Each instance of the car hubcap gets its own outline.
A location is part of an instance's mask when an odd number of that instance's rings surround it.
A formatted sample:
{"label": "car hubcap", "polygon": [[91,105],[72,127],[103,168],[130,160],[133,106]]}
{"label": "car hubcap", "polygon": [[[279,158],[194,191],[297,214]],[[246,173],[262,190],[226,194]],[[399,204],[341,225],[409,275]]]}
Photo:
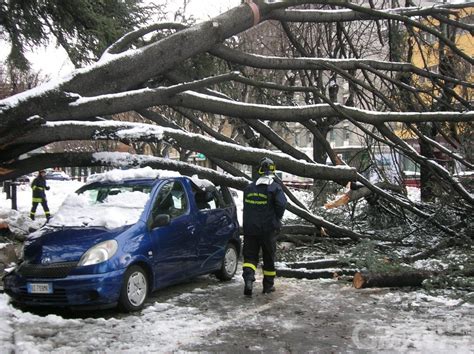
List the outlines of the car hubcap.
{"label": "car hubcap", "polygon": [[147,290],[147,282],[145,277],[143,273],[139,272],[135,272],[130,276],[127,287],[127,292],[128,298],[131,304],[135,306],[141,305],[145,299]]}
{"label": "car hubcap", "polygon": [[237,256],[235,251],[233,248],[229,248],[226,252],[224,262],[224,267],[227,274],[232,274],[235,272],[237,264]]}

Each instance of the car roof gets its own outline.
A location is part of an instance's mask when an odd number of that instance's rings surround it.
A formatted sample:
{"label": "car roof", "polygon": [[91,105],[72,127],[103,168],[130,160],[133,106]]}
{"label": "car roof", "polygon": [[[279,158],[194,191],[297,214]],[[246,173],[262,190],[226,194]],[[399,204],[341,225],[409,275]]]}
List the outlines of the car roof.
{"label": "car roof", "polygon": [[117,180],[97,180],[86,183],[83,187],[79,188],[82,190],[90,186],[97,185],[109,186],[118,185],[138,185],[136,184],[145,185],[152,185],[160,181],[172,179],[179,180],[186,180],[190,182],[198,188],[198,189],[205,190],[211,185],[214,186],[212,182],[205,180],[198,179],[197,177],[193,177],[178,175],[180,176],[164,176],[155,178],[147,177],[141,177],[125,178]]}

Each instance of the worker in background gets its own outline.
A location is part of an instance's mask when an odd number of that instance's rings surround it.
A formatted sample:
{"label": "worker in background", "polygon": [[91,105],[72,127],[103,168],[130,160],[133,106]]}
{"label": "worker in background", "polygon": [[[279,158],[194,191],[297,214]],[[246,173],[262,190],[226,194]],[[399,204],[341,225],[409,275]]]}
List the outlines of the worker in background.
{"label": "worker in background", "polygon": [[49,208],[47,202],[45,190],[49,190],[51,188],[46,185],[46,181],[45,176],[46,172],[44,170],[40,170],[37,177],[33,181],[31,185],[32,191],[32,206],[30,214],[30,218],[35,221],[36,210],[39,204],[41,204],[43,208],[47,221],[47,222],[51,219]]}
{"label": "worker in background", "polygon": [[276,275],[275,266],[276,240],[277,235],[281,227],[281,222],[285,209],[287,201],[281,186],[274,180],[276,167],[274,162],[270,159],[266,157],[261,160],[258,171],[259,178],[244,189],[243,225],[244,239],[243,255],[244,259],[243,268],[243,276],[245,284],[244,290],[244,294],[248,296],[252,296],[252,289],[259,258],[260,249],[262,250],[263,258],[263,294],[275,292],[274,279]]}

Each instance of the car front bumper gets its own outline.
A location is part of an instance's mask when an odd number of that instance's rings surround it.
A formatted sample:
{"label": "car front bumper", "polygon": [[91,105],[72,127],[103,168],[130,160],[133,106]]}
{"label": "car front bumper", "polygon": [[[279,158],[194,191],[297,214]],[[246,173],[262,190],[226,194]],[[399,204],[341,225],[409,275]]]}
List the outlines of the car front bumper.
{"label": "car front bumper", "polygon": [[[70,275],[64,278],[35,278],[25,277],[15,272],[10,273],[4,277],[4,290],[16,303],[28,306],[39,306],[91,308],[102,308],[113,307],[118,303],[125,268],[107,273],[79,275]],[[27,283],[50,283],[52,286],[52,293],[29,293]]]}

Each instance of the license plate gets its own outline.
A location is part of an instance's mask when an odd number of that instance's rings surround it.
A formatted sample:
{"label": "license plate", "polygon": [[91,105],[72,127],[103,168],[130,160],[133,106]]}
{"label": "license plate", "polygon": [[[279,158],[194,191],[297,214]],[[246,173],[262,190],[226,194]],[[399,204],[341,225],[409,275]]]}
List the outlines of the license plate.
{"label": "license plate", "polygon": [[53,288],[52,283],[27,283],[27,289],[28,293],[35,294],[49,294],[53,293]]}

